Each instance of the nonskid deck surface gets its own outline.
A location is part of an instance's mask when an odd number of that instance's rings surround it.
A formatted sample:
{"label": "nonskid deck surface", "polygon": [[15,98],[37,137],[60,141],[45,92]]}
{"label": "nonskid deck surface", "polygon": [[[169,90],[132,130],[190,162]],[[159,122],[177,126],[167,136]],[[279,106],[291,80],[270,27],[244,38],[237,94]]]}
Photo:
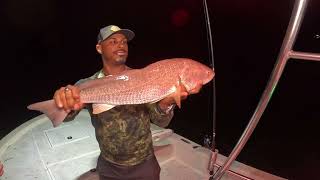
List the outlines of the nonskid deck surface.
{"label": "nonskid deck surface", "polygon": [[[95,136],[88,112],[86,110],[82,110],[74,121],[64,123],[57,128],[53,128],[51,122],[43,115],[37,117],[25,123],[14,130],[0,141],[0,161],[5,165],[5,174],[0,179],[3,180],[26,180],[30,179],[53,180],[68,180],[77,179],[86,175],[89,177],[97,177],[95,172],[89,170],[95,168],[98,156],[100,152]],[[161,167],[161,172],[160,176],[162,180],[192,180],[209,179],[209,174],[207,167],[210,155],[210,151],[187,139],[174,133],[169,129],[163,129],[152,124],[151,127],[154,143],[155,153]],[[228,172],[222,179],[246,179],[242,177],[249,177],[252,179],[283,179],[237,162],[235,162],[233,167],[236,173]],[[217,162],[220,166],[226,158],[219,153]]]}

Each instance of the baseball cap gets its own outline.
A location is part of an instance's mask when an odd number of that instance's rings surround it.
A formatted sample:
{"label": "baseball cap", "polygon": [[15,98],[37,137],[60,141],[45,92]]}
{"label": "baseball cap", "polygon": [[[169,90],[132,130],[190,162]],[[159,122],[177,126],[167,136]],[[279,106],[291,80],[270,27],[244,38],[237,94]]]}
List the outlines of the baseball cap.
{"label": "baseball cap", "polygon": [[97,39],[98,44],[99,43],[105,40],[112,35],[116,33],[120,33],[126,36],[127,40],[129,41],[133,39],[135,35],[136,34],[132,31],[128,29],[122,29],[119,27],[115,25],[110,25],[100,29]]}

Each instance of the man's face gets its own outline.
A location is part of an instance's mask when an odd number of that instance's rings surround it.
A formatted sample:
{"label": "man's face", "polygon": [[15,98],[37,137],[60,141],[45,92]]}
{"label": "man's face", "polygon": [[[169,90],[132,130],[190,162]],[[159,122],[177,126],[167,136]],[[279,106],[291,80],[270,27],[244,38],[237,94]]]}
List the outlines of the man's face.
{"label": "man's face", "polygon": [[128,56],[128,48],[127,39],[123,34],[117,33],[110,36],[110,37],[103,41],[99,44],[96,47],[98,51],[102,56],[103,60],[107,62],[105,63],[119,64],[123,64],[125,63]]}

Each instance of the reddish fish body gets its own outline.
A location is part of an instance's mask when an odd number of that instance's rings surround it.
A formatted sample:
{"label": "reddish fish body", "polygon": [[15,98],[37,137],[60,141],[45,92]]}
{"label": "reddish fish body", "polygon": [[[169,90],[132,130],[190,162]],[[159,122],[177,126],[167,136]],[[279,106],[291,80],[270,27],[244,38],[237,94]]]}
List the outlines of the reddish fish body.
{"label": "reddish fish body", "polygon": [[[177,104],[180,105],[179,99],[180,97],[180,90],[176,89],[183,85],[189,93],[191,91],[199,84],[204,85],[213,79],[214,75],[214,70],[194,60],[183,58],[174,58],[159,61],[149,65],[144,68],[128,70],[118,75],[104,77],[99,79],[89,80],[79,85],[81,102],[86,103],[93,103],[94,109],[98,113],[107,110],[102,104],[107,104],[112,107],[117,105],[132,104],[154,103],[164,98],[173,93],[177,93]],[[36,103],[28,106],[29,109],[41,111],[46,114],[53,123],[54,126],[59,125],[67,115],[64,110],[57,109],[53,100]]]}

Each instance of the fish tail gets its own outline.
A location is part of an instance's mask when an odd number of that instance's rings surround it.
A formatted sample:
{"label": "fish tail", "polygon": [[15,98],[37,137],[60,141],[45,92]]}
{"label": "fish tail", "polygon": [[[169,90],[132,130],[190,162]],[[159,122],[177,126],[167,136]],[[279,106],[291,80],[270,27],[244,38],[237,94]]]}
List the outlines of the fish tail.
{"label": "fish tail", "polygon": [[39,111],[45,114],[51,121],[54,127],[55,127],[61,124],[66,117],[67,115],[67,111],[66,113],[63,109],[59,109],[56,105],[54,101],[55,100],[46,100],[48,101],[44,101],[32,104],[26,107],[30,110],[34,110]]}

